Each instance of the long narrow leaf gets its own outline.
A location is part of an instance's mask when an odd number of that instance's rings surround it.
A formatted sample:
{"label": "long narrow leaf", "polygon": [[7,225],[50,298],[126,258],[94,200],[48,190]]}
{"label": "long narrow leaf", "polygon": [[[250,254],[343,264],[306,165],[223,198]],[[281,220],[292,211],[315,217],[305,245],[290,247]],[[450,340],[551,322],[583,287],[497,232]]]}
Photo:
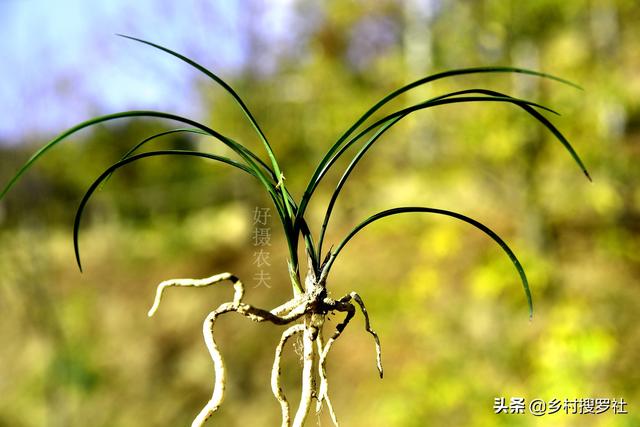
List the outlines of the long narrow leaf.
{"label": "long narrow leaf", "polygon": [[533,314],[533,306],[531,294],[527,277],[520,262],[514,253],[506,243],[492,230],[480,222],[462,214],[455,212],[442,209],[423,207],[401,207],[383,211],[369,217],[355,227],[336,247],[332,252],[329,260],[325,269],[328,271],[337,256],[347,243],[360,231],[368,225],[376,221],[389,216],[407,213],[432,213],[452,217],[472,225],[482,231],[494,240],[503,250],[508,256],[515,267],[520,277],[525,292],[528,305],[530,319]]}
{"label": "long narrow leaf", "polygon": [[[318,175],[316,181],[312,187],[312,191],[316,188],[318,184],[338,158],[352,145],[372,130],[392,119],[402,116],[406,116],[410,113],[440,105],[456,103],[475,102],[505,102],[514,104],[520,106],[530,106],[547,109],[545,107],[536,103],[521,99],[507,96],[471,96],[465,97],[459,96],[449,98],[437,97],[394,112],[378,120],[365,128],[343,145],[325,165],[325,166]],[[562,142],[576,161],[583,171],[585,171],[584,165],[574,150],[565,138],[562,138]]]}
{"label": "long narrow leaf", "polygon": [[103,172],[90,186],[82,198],[75,215],[73,233],[73,241],[76,260],[80,271],[82,271],[78,239],[80,222],[87,203],[95,191],[105,179],[118,169],[126,165],[141,159],[150,157],[171,155],[199,157],[213,160],[224,163],[244,171],[257,178],[255,171],[246,165],[236,162],[228,158],[211,154],[194,151],[174,150],[159,150],[130,156],[112,165]]}
{"label": "long narrow leaf", "polygon": [[317,186],[316,182],[319,176],[325,168],[326,164],[340,147],[345,140],[363,124],[366,120],[383,106],[403,93],[415,88],[437,80],[455,76],[484,73],[516,73],[554,80],[574,87],[580,89],[581,87],[569,81],[550,74],[539,72],[532,70],[514,67],[501,67],[475,67],[459,69],[433,74],[417,80],[394,91],[383,98],[371,108],[364,113],[332,146],[325,155],[316,168],[306,188],[301,200],[298,215],[299,217],[304,215],[310,199],[314,191]]}
{"label": "long narrow leaf", "polygon": [[[575,150],[563,134],[543,115],[529,104],[516,104],[518,105],[540,122],[558,139],[567,150],[578,165],[588,180],[593,181],[586,167]],[[482,93],[487,95],[500,97],[505,95],[499,92],[483,89],[471,89],[447,94],[430,100],[433,101],[444,98],[469,93]],[[536,107],[546,110],[555,114],[560,114],[553,110],[540,105],[533,105]]]}
{"label": "long narrow leaf", "polygon": [[[101,123],[118,119],[138,117],[152,117],[172,120],[184,123],[199,129],[218,139],[246,159],[247,155],[243,153],[249,150],[240,148],[240,144],[233,141],[210,128],[196,121],[184,117],[162,112],[143,110],[133,110],[96,117],[81,123],[65,131],[46,144],[35,153],[19,170],[16,174],[5,187],[0,195],[0,200],[24,173],[44,154],[59,143],[75,133],[85,128]],[[248,164],[252,163],[249,158]]]}
{"label": "long narrow leaf", "polygon": [[[127,151],[122,157],[122,160],[140,149],[148,143],[158,138],[176,133],[191,133],[206,136],[212,136],[208,133],[199,129],[181,128],[177,128],[158,133],[150,136],[144,139]],[[252,152],[247,149],[242,145],[238,144],[241,149],[265,170],[275,182],[277,178],[275,174],[266,163]]]}
{"label": "long narrow leaf", "polygon": [[[255,157],[248,154],[250,150],[238,143],[203,124],[191,119],[168,113],[155,111],[143,110],[133,110],[96,117],[81,123],[67,130],[49,142],[39,150],[28,160],[11,180],[0,194],[0,200],[15,183],[33,164],[37,160],[50,149],[73,134],[85,128],[101,123],[118,119],[138,117],[149,117],[167,119],[187,124],[201,130],[214,137],[230,148],[244,159],[248,166],[252,168],[269,193],[277,199],[277,192],[273,183],[269,182],[253,159]],[[280,211],[282,220],[284,221],[283,213]]]}
{"label": "long narrow leaf", "polygon": [[[320,256],[326,230],[333,208],[341,190],[356,165],[368,150],[380,137],[385,132],[412,111],[410,111],[401,115],[397,112],[387,116],[368,127],[362,131],[341,147],[327,165],[325,171],[329,169],[340,156],[355,142],[378,125],[383,124],[376,132],[365,144],[358,152],[346,169],[333,192],[326,211],[318,241],[318,256]],[[591,179],[574,149],[558,129],[548,120],[536,110],[531,105],[548,111],[558,115],[555,111],[539,104],[529,104],[521,102],[514,102],[518,106],[522,108],[548,128],[554,135],[568,150],[572,156],[582,168],[587,178]],[[502,93],[495,91],[483,89],[470,89],[450,93],[430,99],[416,106],[423,105],[426,109],[431,102],[437,101],[448,98],[452,98],[467,94],[476,93],[502,98],[510,98],[516,101],[519,99],[510,97]],[[319,177],[318,182],[323,178],[324,172]]]}
{"label": "long narrow leaf", "polygon": [[183,61],[201,72],[213,80],[232,96],[252,125],[258,134],[266,149],[269,157],[273,164],[274,168],[279,171],[276,160],[270,145],[267,140],[265,135],[246,104],[233,88],[220,77],[203,66],[183,55],[163,46],[138,38],[122,34],[117,34],[118,36],[145,44],[165,52]]}
{"label": "long narrow leaf", "polygon": [[203,131],[216,138],[229,147],[240,156],[255,173],[276,204],[277,211],[286,233],[290,251],[293,259],[297,259],[297,253],[289,238],[292,233],[292,225],[287,212],[288,201],[281,192],[276,189],[275,184],[266,177],[260,168],[249,154],[250,150],[238,143],[203,124],[187,118],[168,113],[144,110],[133,110],[96,117],[81,123],[67,130],[49,142],[34,154],[20,169],[5,187],[0,195],[0,199],[8,192],[22,175],[46,152],[71,135],[85,128],[101,123],[122,118],[145,117],[159,118],[177,121],[194,127]]}
{"label": "long narrow leaf", "polygon": [[[266,150],[271,163],[279,185],[283,190],[285,186],[282,173],[278,164],[271,146],[262,130],[250,110],[240,96],[236,93],[234,89],[218,76],[203,66],[190,59],[183,55],[165,47],[145,40],[121,34],[119,36],[142,43],[163,51],[185,62],[200,71],[220,85],[223,89],[229,93],[240,107],[258,134]],[[293,213],[286,197],[283,197],[283,202],[285,206],[285,222],[292,222]],[[297,250],[295,250],[291,253],[293,261],[297,262]],[[286,233],[287,240],[297,239],[297,233],[296,236]],[[285,230],[293,227],[285,226]],[[292,242],[290,246],[294,244],[298,244]]]}
{"label": "long narrow leaf", "polygon": [[[514,104],[522,108],[548,128],[567,150],[588,179],[591,180],[590,176],[579,156],[568,141],[554,125],[531,106],[546,109],[547,108],[538,104],[517,98],[513,98],[508,96],[501,96],[463,97],[459,96],[448,98],[445,95],[399,110],[380,119],[361,131],[341,147],[325,165],[324,169],[319,173],[317,179],[310,189],[312,193],[330,168],[335,162],[346,150],[363,136],[379,126],[383,125],[382,132],[387,130],[398,121],[410,113],[435,106],[454,103],[473,102],[505,102]],[[371,145],[381,136],[377,133],[367,144],[361,153],[358,153],[356,163]],[[299,211],[303,209],[305,201],[310,200],[303,197]],[[355,166],[354,162],[350,167]],[[319,244],[323,243],[319,240]],[[398,120],[392,120],[398,118]]]}
{"label": "long narrow leaf", "polygon": [[520,98],[516,98],[498,91],[491,90],[479,88],[471,88],[473,89],[468,89],[452,92],[446,94],[431,98],[424,102],[431,102],[436,101],[442,99],[450,98],[468,94],[481,94],[496,97],[512,98],[513,100],[526,101],[526,105],[527,105],[541,109],[549,112],[555,115],[561,115],[558,112],[544,105],[537,103],[529,101],[524,100]]}
{"label": "long narrow leaf", "polygon": [[[370,147],[390,128],[404,117],[404,115],[390,119],[381,126],[356,155],[344,172],[334,190],[326,210],[318,241],[318,258],[322,257],[322,247],[329,220],[338,197],[343,187],[355,166],[364,155],[368,149]],[[336,155],[336,159],[343,152],[341,151]]]}
{"label": "long narrow leaf", "polygon": [[[182,128],[177,128],[157,133],[145,138],[130,149],[121,157],[121,160],[126,158],[130,156],[141,148],[148,143],[156,139],[169,135],[176,133],[192,133],[196,134],[209,136],[209,134],[203,131],[198,129]],[[105,185],[109,180],[111,175],[108,175],[103,182]]]}
{"label": "long narrow leaf", "polygon": [[172,129],[155,134],[145,138],[130,149],[122,156],[121,160],[126,158],[130,156],[134,153],[139,150],[145,145],[150,142],[161,137],[177,133],[191,133],[201,135],[210,136],[208,133],[199,129],[181,128]]}
{"label": "long narrow leaf", "polygon": [[[316,255],[315,244],[312,234],[306,221],[304,218],[301,218],[300,223],[299,233],[301,233],[304,239],[307,252],[311,257],[312,266],[315,272],[319,274],[319,261]],[[284,197],[288,197],[287,198],[292,209],[294,217],[296,214],[298,209],[295,201],[291,195],[285,187],[284,192]],[[293,229],[290,229],[290,232],[293,233]]]}
{"label": "long narrow leaf", "polygon": [[[386,116],[370,125],[342,147],[339,153],[342,153],[362,136],[372,130],[394,117],[405,116],[409,113],[440,105],[471,102],[504,102],[514,104],[521,107],[539,121],[553,133],[569,153],[577,165],[589,180],[592,180],[583,162],[573,147],[568,141],[551,122],[533,108],[531,106],[542,108],[540,105],[522,99],[505,96],[492,96],[474,97],[465,97],[439,98],[434,100],[430,100],[395,112]],[[331,159],[326,169],[322,173],[321,177],[326,173],[327,169],[336,161],[337,157]]]}

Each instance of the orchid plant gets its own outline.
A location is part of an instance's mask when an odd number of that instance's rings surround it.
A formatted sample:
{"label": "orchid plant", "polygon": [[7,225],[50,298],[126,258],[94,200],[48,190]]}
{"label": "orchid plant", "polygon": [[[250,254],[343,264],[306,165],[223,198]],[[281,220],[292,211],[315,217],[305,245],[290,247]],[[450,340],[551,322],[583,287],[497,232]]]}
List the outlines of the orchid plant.
{"label": "orchid plant", "polygon": [[[545,127],[564,147],[586,176],[590,179],[584,164],[569,142],[542,112],[556,113],[545,106],[496,91],[477,88],[465,89],[439,95],[373,120],[373,114],[403,93],[438,80],[479,73],[518,73],[575,85],[558,77],[527,69],[497,66],[456,69],[427,76],[391,92],[370,108],[331,145],[314,170],[301,198],[297,199],[288,191],[283,170],[268,139],[244,101],[228,83],[201,65],[177,52],[151,42],[127,36],[122,36],[165,52],[197,69],[221,87],[234,99],[259,137],[267,155],[265,160],[244,145],[197,121],[166,112],[152,111],[127,111],[96,117],[70,128],[46,144],[29,159],[8,183],[0,194],[0,200],[33,164],[50,149],[80,130],[100,123],[127,118],[156,118],[179,123],[183,126],[151,135],[133,146],[121,159],[110,166],[91,184],[80,202],[74,221],[73,241],[78,267],[82,270],[78,238],[82,215],[88,202],[98,187],[120,168],[146,158],[160,156],[187,156],[201,158],[242,170],[268,193],[283,229],[288,249],[288,270],[292,292],[291,299],[270,310],[257,307],[244,301],[245,291],[242,281],[232,273],[221,273],[202,279],[177,279],[164,281],[158,285],[155,300],[147,315],[152,316],[158,308],[164,292],[168,287],[204,287],[230,281],[234,289],[232,301],[221,304],[206,317],[203,326],[204,340],[213,362],[215,375],[212,396],[193,420],[192,427],[202,427],[223,402],[226,384],[225,367],[213,334],[215,322],[223,314],[235,312],[256,322],[269,323],[286,327],[276,348],[271,377],[271,388],[281,408],[282,426],[303,426],[315,399],[316,412],[326,405],[334,425],[339,425],[329,397],[326,363],[329,352],[359,308],[364,317],[366,330],[374,339],[376,351],[376,363],[381,379],[383,375],[380,341],[372,326],[362,298],[354,291],[340,297],[333,297],[328,287],[328,277],[334,264],[349,241],[369,225],[379,220],[400,214],[427,213],[448,216],[464,222],[478,229],[498,244],[513,264],[522,284],[531,316],[533,312],[532,299],[526,274],[519,260],[504,240],[487,226],[461,213],[433,207],[413,206],[397,207],[379,212],[365,219],[350,230],[341,240],[325,251],[326,232],[338,197],[355,167],[390,128],[412,113],[449,104],[488,102],[507,103],[518,107]],[[318,234],[313,233],[305,218],[309,203],[327,173],[352,145],[358,149],[333,189]],[[280,362],[285,345],[294,335],[302,338],[302,381],[299,405],[293,414],[282,387]],[[169,150],[139,151],[157,139],[174,133],[197,134],[223,144],[232,150],[237,157],[232,158],[196,150]],[[327,315],[344,312],[344,317],[332,331],[325,331]],[[299,259],[299,249],[303,244],[306,260]],[[301,264],[306,264],[306,274],[302,280]]]}

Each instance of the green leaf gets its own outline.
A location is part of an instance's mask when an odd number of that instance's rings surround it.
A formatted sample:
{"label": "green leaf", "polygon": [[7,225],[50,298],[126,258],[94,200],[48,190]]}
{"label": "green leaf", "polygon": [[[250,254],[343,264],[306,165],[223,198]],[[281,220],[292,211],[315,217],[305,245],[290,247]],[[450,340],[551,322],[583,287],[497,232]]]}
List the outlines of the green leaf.
{"label": "green leaf", "polygon": [[514,100],[522,101],[528,105],[539,108],[552,113],[556,115],[560,115],[558,112],[550,108],[540,104],[518,98],[512,97],[506,94],[497,91],[484,89],[480,88],[474,88],[470,89],[462,90],[449,93],[436,97],[432,98],[424,102],[428,102],[469,94],[482,94],[495,97],[499,97],[510,98]]}
{"label": "green leaf", "polygon": [[[206,136],[212,136],[208,133],[199,129],[181,128],[173,129],[152,135],[146,138],[127,151],[122,157],[122,160],[140,149],[148,143],[158,138],[176,133],[191,133]],[[271,168],[252,152],[247,149],[242,145],[238,144],[240,149],[241,149],[265,170],[271,177],[274,181],[277,179],[274,172],[270,169]]]}
{"label": "green leaf", "polygon": [[140,149],[145,145],[155,139],[165,136],[177,133],[191,133],[200,135],[211,136],[206,132],[198,129],[182,128],[173,129],[154,134],[144,139],[130,149],[122,156],[121,160],[128,157]]}
{"label": "green leaf", "polygon": [[174,150],[159,150],[130,156],[112,165],[103,172],[90,186],[82,198],[76,213],[74,221],[73,237],[74,249],[77,263],[81,272],[82,270],[78,240],[80,222],[85,208],[90,198],[103,181],[118,169],[126,165],[141,159],[150,157],[171,155],[184,156],[191,156],[209,159],[224,163],[244,171],[257,178],[259,178],[253,169],[243,164],[234,161],[228,158],[211,154],[196,151]]}
{"label": "green leaf", "polygon": [[296,225],[299,217],[303,217],[311,198],[317,186],[319,176],[326,172],[326,165],[341,146],[343,142],[373,114],[386,104],[400,95],[412,89],[440,79],[456,76],[483,73],[518,73],[537,77],[550,79],[581,89],[579,86],[569,81],[549,74],[521,68],[497,66],[499,67],[475,67],[451,70],[424,77],[400,88],[390,93],[368,110],[333,144],[318,165],[315,170],[308,184],[302,197],[296,219]]}
{"label": "green leaf", "polygon": [[[425,101],[397,111],[382,118],[373,123],[361,131],[342,146],[327,162],[316,178],[316,182],[311,186],[311,191],[315,190],[321,180],[335,162],[346,150],[363,136],[372,130],[394,118],[408,115],[410,113],[440,105],[471,102],[502,102],[511,103],[522,107],[531,106],[541,108],[546,108],[536,103],[521,99],[507,96],[473,96],[463,97],[459,96],[457,97],[439,97]],[[561,141],[570,152],[583,171],[585,171],[583,164],[567,140],[563,137]],[[543,124],[550,124],[549,120],[545,120]],[[533,116],[537,118],[542,115],[538,114]]]}
{"label": "green leaf", "polygon": [[183,61],[201,72],[213,80],[232,96],[252,125],[262,141],[273,164],[274,169],[279,173],[279,169],[273,152],[270,145],[267,140],[265,135],[258,124],[250,110],[242,99],[232,87],[217,75],[198,63],[183,55],[165,47],[142,39],[122,34],[117,34],[118,36],[145,44],[165,52]]}
{"label": "green leaf", "polygon": [[529,309],[529,313],[530,319],[533,315],[533,307],[531,294],[527,277],[521,264],[515,254],[504,241],[492,230],[480,222],[462,214],[455,212],[441,209],[425,207],[400,207],[383,211],[369,217],[355,227],[336,247],[332,252],[330,258],[325,267],[327,273],[337,256],[347,243],[360,231],[368,225],[376,221],[389,216],[407,213],[430,213],[448,216],[458,219],[474,226],[482,231],[494,240],[503,250],[508,256],[514,265],[520,277],[525,293]]}
{"label": "green leaf", "polygon": [[364,129],[342,146],[338,152],[331,158],[318,178],[316,187],[326,172],[347,149],[370,131],[380,126],[373,136],[363,146],[354,157],[341,177],[331,196],[324,218],[318,243],[318,257],[320,257],[325,234],[332,211],[341,190],[354,168],[371,146],[379,139],[381,135],[403,118],[412,112],[436,105],[442,100],[449,98],[463,102],[473,102],[486,99],[482,97],[471,97],[472,99],[459,96],[464,94],[476,93],[485,94],[492,98],[499,98],[492,101],[511,102],[522,108],[549,129],[564,146],[589,179],[591,179],[581,160],[569,142],[555,126],[532,106],[546,110],[558,115],[558,113],[544,106],[508,96],[496,91],[481,89],[469,89],[450,93],[430,99],[426,101],[388,115]]}
{"label": "green leaf", "polygon": [[46,152],[71,135],[83,129],[100,123],[123,118],[144,117],[151,117],[172,120],[187,124],[205,132],[219,140],[229,147],[241,157],[253,171],[274,201],[280,219],[283,225],[287,239],[292,259],[297,260],[297,253],[291,240],[292,232],[292,225],[287,212],[288,201],[281,190],[276,189],[275,185],[266,177],[254,160],[255,156],[247,148],[203,124],[187,118],[168,113],[143,110],[133,110],[96,117],[81,123],[67,130],[46,144],[29,159],[9,182],[0,194],[0,199],[6,194],[23,174]]}
{"label": "green leaf", "polygon": [[[192,133],[209,136],[209,134],[201,130],[197,129],[182,128],[178,128],[154,134],[144,139],[126,152],[121,158],[121,160],[128,157],[148,143],[158,138],[176,133]],[[108,175],[103,182],[105,185],[109,180],[111,175]]]}
{"label": "green leaf", "polygon": [[[402,115],[391,119],[384,123],[374,134],[360,150],[348,166],[341,177],[332,194],[326,210],[318,242],[318,252],[317,256],[319,259],[322,255],[322,247],[329,220],[338,197],[344,185],[348,179],[355,166],[368,150],[389,128],[406,116]],[[336,154],[335,158],[339,157],[345,150],[342,150]],[[331,164],[336,160],[332,160]]]}
{"label": "green leaf", "polygon": [[[160,45],[141,39],[121,34],[119,36],[142,43],[163,51],[185,62],[200,71],[213,80],[232,96],[235,101],[240,107],[259,136],[266,150],[272,165],[279,187],[285,188],[284,181],[280,179],[283,175],[278,164],[273,151],[264,133],[258,124],[250,110],[240,96],[236,93],[234,89],[221,78],[203,66],[181,54]],[[284,225],[284,222],[288,223],[292,222],[293,212],[287,197],[282,198],[285,207],[284,214],[283,223],[287,240],[292,240],[288,246],[297,246],[297,233],[292,234],[293,226]],[[291,259],[297,267],[297,249],[290,252]]]}
{"label": "green leaf", "polygon": [[152,117],[172,120],[184,123],[199,129],[216,138],[231,148],[237,153],[243,157],[252,168],[257,169],[256,165],[246,153],[249,150],[232,140],[210,128],[200,123],[190,119],[167,113],[154,111],[140,110],[134,110],[105,115],[93,118],[83,122],[65,131],[46,144],[35,153],[19,170],[16,174],[5,187],[0,195],[0,200],[8,192],[22,175],[44,154],[59,143],[75,133],[85,128],[101,123],[117,119],[139,117]]}

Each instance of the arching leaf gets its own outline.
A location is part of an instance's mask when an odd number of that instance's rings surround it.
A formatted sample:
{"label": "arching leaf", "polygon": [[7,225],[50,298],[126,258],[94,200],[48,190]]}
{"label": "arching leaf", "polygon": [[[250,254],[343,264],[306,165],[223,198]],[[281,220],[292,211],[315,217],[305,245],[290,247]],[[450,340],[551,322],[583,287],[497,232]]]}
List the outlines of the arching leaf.
{"label": "arching leaf", "polygon": [[79,269],[82,271],[78,240],[80,222],[86,205],[93,194],[103,181],[118,169],[126,165],[142,159],[150,157],[175,155],[173,156],[187,156],[198,157],[217,161],[234,167],[242,170],[257,178],[255,171],[246,165],[236,162],[228,158],[207,153],[194,151],[174,150],[160,150],[133,155],[119,161],[108,167],[90,186],[82,198],[75,215],[73,233],[73,242],[76,259]]}
{"label": "arching leaf", "polygon": [[496,233],[486,226],[478,221],[459,213],[442,209],[423,207],[400,207],[383,211],[369,217],[355,227],[335,248],[331,253],[330,258],[325,268],[328,271],[337,256],[344,247],[354,236],[368,225],[378,220],[391,216],[406,213],[432,213],[452,217],[472,225],[482,231],[494,240],[503,250],[508,256],[515,267],[520,277],[526,296],[529,309],[529,316],[532,317],[533,313],[533,307],[531,294],[527,277],[521,264],[515,254],[504,241]]}
{"label": "arching leaf", "polygon": [[326,165],[347,138],[361,126],[368,118],[385,105],[400,95],[410,90],[434,81],[450,77],[463,75],[487,73],[513,73],[529,75],[537,77],[550,79],[581,89],[581,87],[567,80],[549,74],[527,69],[512,67],[496,66],[498,67],[474,67],[451,70],[427,76],[402,87],[390,93],[363,114],[331,147],[327,152],[316,168],[306,188],[301,200],[297,217],[303,216],[310,200],[317,185],[318,178],[326,169]]}
{"label": "arching leaf", "polygon": [[424,102],[388,115],[369,126],[347,142],[340,149],[327,164],[324,171],[318,178],[318,183],[327,171],[348,148],[369,132],[379,126],[378,130],[370,138],[357,153],[346,169],[332,193],[331,197],[326,210],[318,242],[318,257],[320,257],[324,238],[330,217],[337,198],[352,171],[373,144],[377,142],[381,135],[403,118],[412,112],[440,104],[431,104],[449,98],[462,100],[458,102],[475,102],[479,99],[466,99],[459,96],[464,94],[477,93],[487,95],[494,98],[499,98],[506,102],[503,98],[509,98],[516,105],[522,108],[551,131],[556,138],[560,141],[581,168],[589,180],[591,179],[581,160],[569,142],[556,127],[533,107],[542,108],[555,114],[559,113],[544,106],[515,98],[510,97],[500,92],[482,89],[469,89],[450,93],[436,97]]}

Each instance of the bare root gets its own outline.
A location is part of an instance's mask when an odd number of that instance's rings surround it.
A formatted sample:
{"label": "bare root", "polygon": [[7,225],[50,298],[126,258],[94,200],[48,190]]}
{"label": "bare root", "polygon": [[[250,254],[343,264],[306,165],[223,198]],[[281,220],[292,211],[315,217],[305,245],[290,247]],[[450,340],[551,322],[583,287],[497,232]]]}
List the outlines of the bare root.
{"label": "bare root", "polygon": [[322,408],[323,404],[326,404],[328,410],[334,426],[338,427],[338,422],[328,394],[328,381],[326,371],[326,356],[331,345],[325,346],[323,334],[321,329],[316,340],[319,357],[318,372],[320,380],[320,384],[317,397],[316,413],[319,414]]}
{"label": "bare root", "polygon": [[280,342],[276,348],[274,361],[271,378],[271,383],[272,391],[278,402],[280,403],[282,415],[282,427],[289,427],[290,423],[290,407],[283,390],[281,383],[281,359],[284,346],[289,338],[296,334],[304,331],[304,324],[298,324],[288,328],[282,335]]}
{"label": "bare root", "polygon": [[233,301],[234,303],[239,304],[244,296],[244,287],[241,281],[235,276],[229,273],[222,273],[203,279],[172,279],[161,282],[157,287],[156,294],[153,305],[148,312],[148,316],[152,317],[158,309],[165,289],[169,287],[206,287],[225,280],[229,280],[233,283],[235,291]]}
{"label": "bare root", "polygon": [[[375,341],[377,366],[381,379],[383,375],[379,337],[371,327],[367,310],[360,296],[353,292],[336,301],[327,297],[324,281],[317,283],[313,280],[308,280],[306,292],[269,311],[242,302],[244,287],[241,281],[235,276],[229,273],[223,273],[203,279],[177,279],[164,281],[158,285],[154,302],[147,315],[153,316],[158,308],[165,289],[169,287],[206,287],[222,281],[228,280],[232,282],[235,290],[233,301],[222,304],[208,315],[203,324],[203,333],[205,342],[214,366],[214,384],[212,396],[193,421],[192,427],[202,427],[208,418],[212,416],[222,403],[226,386],[226,373],[222,357],[214,338],[213,331],[216,319],[222,314],[236,312],[256,322],[268,322],[278,325],[287,325],[303,317],[303,322],[289,327],[284,331],[276,348],[271,377],[271,386],[273,393],[281,408],[282,418],[282,427],[291,427],[290,405],[284,393],[281,381],[281,362],[283,349],[287,341],[296,334],[302,333],[303,343],[303,352],[302,383],[300,401],[293,420],[292,427],[302,427],[308,415],[313,398],[317,399],[316,410],[318,414],[325,403],[333,423],[337,427],[338,423],[333,407],[329,398],[326,362],[329,351],[354,316],[356,309],[352,300],[360,307],[364,317],[366,331],[372,335]],[[324,321],[327,314],[334,311],[347,313],[344,320],[336,326],[334,333],[325,343],[323,333]],[[315,375],[316,361],[319,387]]]}
{"label": "bare root", "polygon": [[371,328],[369,316],[363,301],[359,295],[355,292],[351,292],[350,295],[356,302],[360,307],[364,317],[365,321],[365,327],[366,331],[370,333],[373,337],[375,342],[376,350],[376,360],[377,368],[379,372],[380,378],[383,378],[383,370],[381,356],[381,347],[379,338],[376,332]]}
{"label": "bare root", "polygon": [[221,305],[218,309],[210,313],[206,318],[203,324],[203,333],[206,345],[214,365],[214,386],[212,396],[205,406],[196,417],[192,423],[192,427],[201,427],[205,422],[218,408],[223,401],[226,384],[226,375],[223,360],[213,336],[213,329],[216,319],[219,315],[230,311],[234,311],[235,308],[233,303],[226,303]]}
{"label": "bare root", "polygon": [[303,363],[302,382],[300,403],[293,421],[293,427],[301,427],[303,426],[311,406],[311,401],[315,393],[315,377],[313,373],[315,358],[313,330],[310,326],[309,314],[305,320],[303,338]]}

